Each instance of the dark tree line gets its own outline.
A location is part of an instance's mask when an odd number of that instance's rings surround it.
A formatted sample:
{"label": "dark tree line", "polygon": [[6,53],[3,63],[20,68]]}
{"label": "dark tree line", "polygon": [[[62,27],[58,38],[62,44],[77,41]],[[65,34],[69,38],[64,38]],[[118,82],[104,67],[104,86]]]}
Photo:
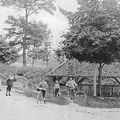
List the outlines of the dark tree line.
{"label": "dark tree line", "polygon": [[19,55],[17,49],[15,47],[11,47],[8,42],[6,42],[4,38],[1,37],[0,40],[0,63],[6,64],[10,64],[14,62],[16,62],[19,57]]}
{"label": "dark tree line", "polygon": [[101,79],[102,69],[105,64],[110,64],[114,62],[119,62],[120,60],[120,5],[118,1],[116,0],[78,0],[78,3],[80,6],[77,11],[78,12],[72,13],[68,12],[60,8],[60,11],[68,18],[69,24],[70,27],[68,32],[67,33],[63,35],[64,41],[63,39],[61,51],[63,52],[66,57],[66,58],[70,59],[74,58],[81,62],[84,61],[91,63],[95,63],[98,64],[98,72],[99,70],[98,79],[98,95],[100,95],[100,91]]}

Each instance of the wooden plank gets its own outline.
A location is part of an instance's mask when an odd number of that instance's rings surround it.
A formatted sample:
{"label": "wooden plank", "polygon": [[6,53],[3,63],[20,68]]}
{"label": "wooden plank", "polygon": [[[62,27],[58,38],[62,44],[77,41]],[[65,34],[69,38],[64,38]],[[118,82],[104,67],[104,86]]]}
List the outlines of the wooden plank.
{"label": "wooden plank", "polygon": [[[80,75],[48,75],[46,76],[53,77],[81,77],[94,78],[94,76],[90,76]],[[120,76],[102,76],[102,78],[120,78]],[[97,75],[96,77],[98,77]]]}
{"label": "wooden plank", "polygon": [[94,96],[98,95],[97,94],[97,89],[96,91],[97,87],[97,81],[96,83],[97,77],[97,70],[95,65],[94,70],[94,83],[93,84]]}
{"label": "wooden plank", "polygon": [[120,84],[119,80],[115,77],[114,78],[119,85],[120,85]]}

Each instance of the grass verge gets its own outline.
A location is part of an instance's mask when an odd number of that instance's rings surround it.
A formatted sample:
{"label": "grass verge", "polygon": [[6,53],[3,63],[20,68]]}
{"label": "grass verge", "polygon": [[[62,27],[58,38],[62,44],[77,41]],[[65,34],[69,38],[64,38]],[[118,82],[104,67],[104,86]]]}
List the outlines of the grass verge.
{"label": "grass verge", "polygon": [[78,104],[82,106],[85,106],[95,108],[120,108],[120,98],[112,97],[87,97],[86,101],[84,103],[80,102],[75,102]]}
{"label": "grass verge", "polygon": [[[57,98],[56,99],[53,95],[47,94],[46,97],[46,102],[53,103],[60,105],[68,105],[69,103],[70,102],[66,99],[61,97]],[[37,92],[34,91],[30,89],[18,88],[14,88],[16,89],[16,93],[17,92],[24,95],[28,97],[31,97],[36,99],[37,97]]]}
{"label": "grass verge", "polygon": [[[112,97],[87,97],[86,101],[84,103],[80,102],[74,102],[80,105],[81,106],[85,106],[95,108],[120,108],[120,98]],[[46,101],[50,103],[53,103],[61,105],[68,105],[70,102],[66,99],[62,97],[56,98],[52,95],[48,94],[47,94]],[[18,92],[28,97],[31,97],[36,99],[37,97],[37,92],[33,91],[30,89],[18,88],[14,88],[23,92],[15,91]]]}

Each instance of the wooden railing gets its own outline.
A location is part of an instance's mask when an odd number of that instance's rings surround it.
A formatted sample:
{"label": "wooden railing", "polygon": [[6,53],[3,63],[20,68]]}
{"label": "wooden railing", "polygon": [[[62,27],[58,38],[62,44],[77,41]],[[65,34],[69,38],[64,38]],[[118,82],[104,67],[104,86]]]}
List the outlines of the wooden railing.
{"label": "wooden railing", "polygon": [[[108,97],[120,97],[120,85],[101,85],[101,96]],[[91,84],[83,84],[79,85],[79,90],[83,91],[89,96],[93,96],[94,91],[93,90],[93,85]]]}

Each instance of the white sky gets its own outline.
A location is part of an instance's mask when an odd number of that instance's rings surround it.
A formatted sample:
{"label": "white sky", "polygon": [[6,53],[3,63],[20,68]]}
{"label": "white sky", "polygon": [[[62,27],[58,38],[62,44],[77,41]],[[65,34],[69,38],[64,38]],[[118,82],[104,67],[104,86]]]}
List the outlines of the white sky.
{"label": "white sky", "polygon": [[[57,47],[59,42],[61,38],[59,37],[63,34],[62,33],[66,31],[68,27],[67,20],[61,13],[57,10],[55,14],[54,15],[54,16],[51,15],[47,13],[42,11],[41,13],[40,11],[40,14],[35,15],[30,18],[33,19],[34,19],[38,21],[41,20],[45,23],[49,25],[47,26],[51,29],[53,37],[52,44],[52,48],[56,48]],[[4,34],[6,32],[2,29],[8,26],[3,22],[7,19],[8,14],[9,15],[12,15],[21,14],[21,12],[19,12],[16,10],[9,8],[0,8],[0,34]],[[75,11],[77,8],[77,1],[75,0],[55,0],[57,1],[57,5],[62,7],[62,8],[67,10],[70,11]]]}

